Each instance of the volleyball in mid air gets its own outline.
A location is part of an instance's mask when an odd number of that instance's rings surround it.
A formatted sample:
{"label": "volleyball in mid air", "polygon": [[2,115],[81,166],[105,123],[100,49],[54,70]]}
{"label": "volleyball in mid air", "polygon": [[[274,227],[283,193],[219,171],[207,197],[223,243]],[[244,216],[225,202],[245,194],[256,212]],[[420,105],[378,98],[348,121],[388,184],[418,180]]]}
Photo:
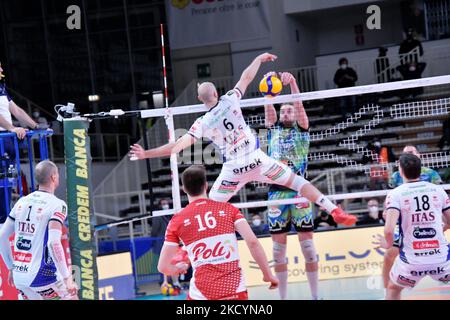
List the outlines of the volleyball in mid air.
{"label": "volleyball in mid air", "polygon": [[281,80],[277,77],[272,75],[270,76],[264,77],[261,81],[259,87],[260,92],[265,96],[268,97],[274,97],[280,94],[282,90],[283,86]]}

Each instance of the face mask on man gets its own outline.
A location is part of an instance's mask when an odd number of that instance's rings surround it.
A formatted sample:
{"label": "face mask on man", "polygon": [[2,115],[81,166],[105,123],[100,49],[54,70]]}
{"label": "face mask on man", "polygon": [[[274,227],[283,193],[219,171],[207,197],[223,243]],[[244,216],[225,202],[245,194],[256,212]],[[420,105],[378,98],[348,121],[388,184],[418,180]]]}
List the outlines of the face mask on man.
{"label": "face mask on man", "polygon": [[39,112],[34,112],[33,115],[34,118],[39,118],[40,114]]}
{"label": "face mask on man", "polygon": [[378,218],[378,214],[379,210],[378,206],[370,206],[369,209],[369,216],[374,219],[377,219]]}
{"label": "face mask on man", "polygon": [[162,209],[165,210],[169,210],[170,206],[168,204],[164,204],[163,206],[162,204]]}
{"label": "face mask on man", "polygon": [[260,226],[262,221],[260,220],[262,219],[254,219],[252,222],[255,227],[256,227]]}
{"label": "face mask on man", "polygon": [[345,64],[341,64],[340,66],[342,70],[346,70],[348,66],[348,65],[344,63]]}

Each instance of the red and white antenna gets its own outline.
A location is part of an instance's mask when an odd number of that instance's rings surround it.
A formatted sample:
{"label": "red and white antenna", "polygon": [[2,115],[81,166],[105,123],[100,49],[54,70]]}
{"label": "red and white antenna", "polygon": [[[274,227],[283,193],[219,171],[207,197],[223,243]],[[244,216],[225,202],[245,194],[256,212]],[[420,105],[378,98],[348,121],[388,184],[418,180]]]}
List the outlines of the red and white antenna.
{"label": "red and white antenna", "polygon": [[161,35],[162,53],[163,69],[164,85],[164,89],[165,105],[167,109],[169,106],[168,92],[167,75],[166,63],[165,46],[164,31],[164,27],[162,23],[160,26]]}

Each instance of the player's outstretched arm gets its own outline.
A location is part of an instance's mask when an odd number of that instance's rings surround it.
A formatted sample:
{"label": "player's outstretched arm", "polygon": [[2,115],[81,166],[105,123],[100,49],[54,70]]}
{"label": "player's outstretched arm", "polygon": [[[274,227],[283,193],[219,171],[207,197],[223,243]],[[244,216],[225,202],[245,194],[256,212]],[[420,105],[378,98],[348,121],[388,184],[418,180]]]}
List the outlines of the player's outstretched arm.
{"label": "player's outstretched arm", "polygon": [[[309,130],[309,120],[303,105],[302,101],[298,100],[293,103],[295,116],[297,123],[302,129]],[[285,72],[281,74],[281,80],[284,85],[290,85],[291,90],[291,94],[299,94],[300,92],[297,81],[291,73]]]}
{"label": "player's outstretched arm", "polygon": [[190,265],[185,261],[176,261],[177,255],[179,253],[179,249],[178,245],[169,245],[165,243],[162,248],[158,264],[158,271],[168,276],[175,276],[186,273]]}
{"label": "player's outstretched arm", "polygon": [[246,242],[252,256],[260,268],[263,274],[263,281],[271,283],[269,289],[275,289],[278,285],[278,280],[272,273],[268,264],[267,257],[262,247],[254,233],[246,221],[242,220],[237,222],[235,226],[236,230],[242,237]]}
{"label": "player's outstretched arm", "polygon": [[246,68],[242,74],[240,79],[236,86],[241,92],[243,97],[249,85],[254,79],[262,63],[268,62],[271,61],[275,61],[277,58],[277,56],[268,53],[264,53],[256,57],[250,65]]}
{"label": "player's outstretched arm", "polygon": [[388,249],[392,247],[394,242],[394,233],[397,222],[399,218],[400,213],[397,209],[387,208],[383,214],[383,216],[385,219],[384,237],[380,235],[375,236],[375,241],[372,242],[377,248],[381,248]]}
{"label": "player's outstretched arm", "polygon": [[52,259],[55,264],[57,270],[63,278],[66,285],[68,291],[72,296],[76,296],[78,289],[76,283],[73,281],[71,273],[67,265],[63,246],[61,242],[62,236],[62,226],[61,222],[57,221],[50,221],[48,227],[48,242],[47,246],[49,250],[49,253]]}
{"label": "player's outstretched arm", "polygon": [[131,160],[141,160],[149,158],[156,158],[169,156],[172,154],[176,154],[189,147],[198,140],[190,134],[186,134],[180,138],[175,142],[169,143],[160,147],[154,149],[146,150],[141,146],[139,144],[135,144],[130,147],[130,151],[129,156]]}

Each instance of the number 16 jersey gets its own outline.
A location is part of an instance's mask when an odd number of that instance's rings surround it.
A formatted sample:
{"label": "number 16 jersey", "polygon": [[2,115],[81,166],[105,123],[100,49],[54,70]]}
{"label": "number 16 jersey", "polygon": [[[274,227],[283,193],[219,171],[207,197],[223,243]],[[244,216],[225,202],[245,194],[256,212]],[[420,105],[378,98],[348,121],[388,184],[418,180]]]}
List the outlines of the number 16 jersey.
{"label": "number 16 jersey", "polygon": [[193,270],[193,275],[191,279],[189,293],[190,298],[196,300],[216,300],[230,298],[246,290],[244,279],[240,264],[237,239],[235,232],[235,223],[246,220],[240,211],[230,204],[218,202],[208,199],[200,199],[191,203],[178,213],[174,215],[169,224],[166,232],[165,245],[179,246],[180,241],[185,245]]}

